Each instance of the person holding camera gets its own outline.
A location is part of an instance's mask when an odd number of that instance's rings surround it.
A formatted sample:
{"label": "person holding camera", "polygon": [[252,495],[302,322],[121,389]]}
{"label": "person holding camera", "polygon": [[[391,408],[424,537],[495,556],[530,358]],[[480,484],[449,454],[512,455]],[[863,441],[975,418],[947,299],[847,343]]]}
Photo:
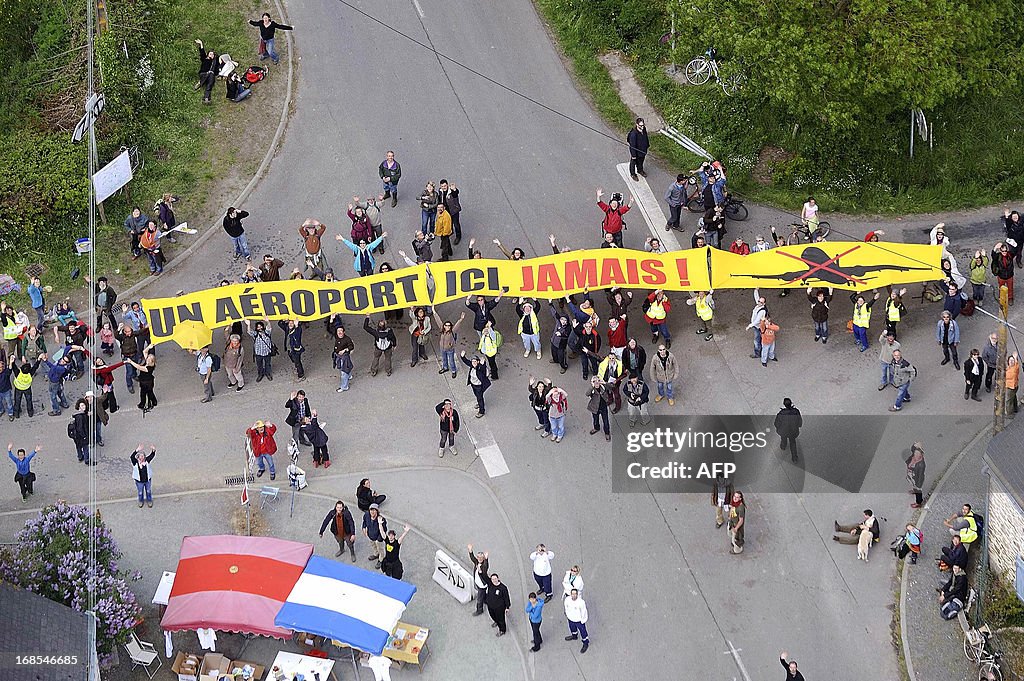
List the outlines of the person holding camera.
{"label": "person holding camera", "polygon": [[626,226],[623,217],[630,209],[633,201],[632,195],[626,205],[622,205],[622,195],[618,192],[613,193],[609,203],[605,203],[601,200],[604,193],[600,188],[596,190],[598,207],[604,212],[604,218],[602,222],[603,233],[611,233],[615,244],[618,248],[623,248],[622,233]]}

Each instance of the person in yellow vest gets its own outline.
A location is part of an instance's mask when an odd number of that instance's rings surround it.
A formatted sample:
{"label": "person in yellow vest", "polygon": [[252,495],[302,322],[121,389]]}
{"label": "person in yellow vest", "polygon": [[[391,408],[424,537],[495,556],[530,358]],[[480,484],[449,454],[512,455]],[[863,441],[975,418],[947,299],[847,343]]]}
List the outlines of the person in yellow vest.
{"label": "person in yellow vest", "polygon": [[902,296],[908,291],[905,287],[897,292],[893,290],[886,302],[885,308],[886,322],[886,331],[891,333],[894,338],[898,337],[897,334],[897,326],[907,311],[902,301]]}
{"label": "person in yellow vest", "polygon": [[451,239],[453,233],[453,229],[451,215],[445,208],[444,203],[438,203],[436,210],[435,224],[434,229],[434,235],[440,238],[441,257],[441,261],[448,261],[453,254]]}
{"label": "person in yellow vest", "polygon": [[6,352],[6,357],[13,358],[17,356],[17,351],[20,344],[21,326],[18,321],[17,316],[13,308],[7,304],[0,313],[0,325],[2,325],[3,337],[5,342]]}
{"label": "person in yellow vest", "polygon": [[30,419],[34,416],[34,408],[31,388],[34,376],[42,360],[37,358],[34,364],[24,363],[19,366],[15,365],[12,369],[12,384],[14,392],[14,418],[20,418],[22,401],[25,400],[27,414]]}
{"label": "person in yellow vest", "polygon": [[1006,389],[1005,406],[1005,412],[1007,415],[1016,414],[1018,410],[1017,392],[1018,386],[1020,363],[1018,353],[1015,352],[1007,357],[1007,362],[1005,384]]}
{"label": "person in yellow vest", "polygon": [[864,294],[860,293],[854,293],[849,296],[854,305],[853,312],[852,329],[855,343],[861,352],[865,352],[869,347],[868,334],[872,306],[880,298],[880,294],[877,290],[871,300],[866,300]]}
{"label": "person in yellow vest", "polygon": [[618,413],[621,408],[621,397],[620,390],[623,371],[623,363],[613,351],[609,351],[608,355],[599,363],[596,375],[605,383],[607,387],[614,404],[612,414]]}
{"label": "person in yellow vest", "polygon": [[487,321],[481,333],[478,349],[486,358],[489,367],[491,380],[498,380],[498,374],[496,360],[496,355],[502,342],[501,334],[494,329],[490,321]]}
{"label": "person in yellow vest", "polygon": [[657,343],[660,335],[667,347],[671,347],[671,335],[667,323],[667,315],[671,310],[671,303],[662,290],[658,289],[648,295],[645,305],[645,319],[650,325],[653,337],[651,343]]}
{"label": "person in yellow vest", "polygon": [[[715,303],[713,299],[713,289],[706,292],[702,291],[697,291],[694,295],[686,301],[687,305],[694,306],[696,314],[702,323],[702,327],[696,331],[696,335],[704,335],[704,340],[709,341],[713,339],[713,320]],[[670,343],[666,343],[666,347],[670,347]]]}
{"label": "person in yellow vest", "polygon": [[972,543],[978,539],[979,535],[979,527],[977,519],[970,504],[963,504],[961,510],[943,521],[943,524],[949,529],[950,535],[959,537],[965,548],[970,549]]}

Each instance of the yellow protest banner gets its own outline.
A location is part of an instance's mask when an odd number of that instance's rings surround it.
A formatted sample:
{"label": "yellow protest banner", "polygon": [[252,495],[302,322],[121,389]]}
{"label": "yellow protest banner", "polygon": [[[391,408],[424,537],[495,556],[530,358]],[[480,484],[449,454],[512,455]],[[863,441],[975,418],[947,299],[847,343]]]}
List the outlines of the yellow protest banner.
{"label": "yellow protest banner", "polygon": [[811,286],[823,286],[858,291],[882,286],[934,280],[945,278],[940,266],[942,248],[938,246],[907,244],[852,242],[819,242],[807,244],[775,248],[767,251],[744,256],[721,250],[713,250],[711,258],[712,281],[714,289],[737,288],[797,288]]}
{"label": "yellow protest banner", "polygon": [[334,314],[366,314],[404,307],[439,304],[473,295],[495,296],[504,289],[509,296],[554,299],[584,291],[614,287],[674,291],[705,290],[715,288],[790,287],[816,285],[860,289],[895,283],[940,279],[940,247],[886,244],[884,249],[861,243],[818,243],[741,256],[708,247],[656,254],[624,249],[591,249],[516,261],[477,259],[423,264],[371,276],[331,282],[300,280],[222,286],[171,298],[146,299],[141,302],[149,317],[152,341],[157,344],[174,338],[176,326],[192,321],[213,329],[244,319],[293,319],[309,322]]}

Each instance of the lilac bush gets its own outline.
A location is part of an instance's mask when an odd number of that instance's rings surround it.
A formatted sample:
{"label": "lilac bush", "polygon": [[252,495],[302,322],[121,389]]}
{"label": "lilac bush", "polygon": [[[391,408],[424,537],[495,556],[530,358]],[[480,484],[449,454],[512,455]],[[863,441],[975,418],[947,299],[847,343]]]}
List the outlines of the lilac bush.
{"label": "lilac bush", "polygon": [[[89,564],[90,512],[86,507],[59,502],[42,510],[37,517],[28,521],[17,537],[19,543],[0,553],[0,579],[64,604],[79,612],[87,611],[90,591],[94,592],[97,623],[97,648],[101,665],[108,666],[118,645],[126,641],[131,630],[140,617],[141,608],[128,585],[129,574],[118,571],[117,562],[121,554],[114,539],[97,512],[92,529],[96,551],[96,570],[92,571]],[[136,580],[142,577],[137,572],[129,578]]]}

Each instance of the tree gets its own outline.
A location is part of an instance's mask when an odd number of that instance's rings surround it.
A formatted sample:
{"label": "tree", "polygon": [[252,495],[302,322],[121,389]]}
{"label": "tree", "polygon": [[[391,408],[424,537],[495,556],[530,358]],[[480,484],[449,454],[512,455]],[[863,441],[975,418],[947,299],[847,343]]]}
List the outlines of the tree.
{"label": "tree", "polygon": [[723,59],[723,71],[742,70],[747,78],[741,98],[765,100],[799,123],[825,126],[838,132],[854,130],[864,118],[878,119],[914,108],[929,110],[956,99],[974,95],[994,94],[1015,87],[1021,79],[1022,64],[1017,47],[1023,34],[1012,0],[979,0],[968,4],[945,0],[790,0],[770,3],[759,0],[694,0],[700,11],[693,13],[692,38],[684,41],[688,50],[700,52],[714,44]]}
{"label": "tree", "polygon": [[[89,588],[95,589],[95,612],[97,619],[97,649],[102,666],[108,666],[117,645],[126,641],[130,631],[140,618],[141,609],[127,582],[127,575],[118,571],[117,564],[121,554],[110,532],[97,514],[92,518],[87,507],[59,502],[42,510],[37,517],[28,521],[17,537],[18,543],[0,554],[0,578],[81,612],[88,610]],[[90,565],[90,534],[94,540],[96,559],[95,572]],[[133,578],[142,578],[137,572]]]}

